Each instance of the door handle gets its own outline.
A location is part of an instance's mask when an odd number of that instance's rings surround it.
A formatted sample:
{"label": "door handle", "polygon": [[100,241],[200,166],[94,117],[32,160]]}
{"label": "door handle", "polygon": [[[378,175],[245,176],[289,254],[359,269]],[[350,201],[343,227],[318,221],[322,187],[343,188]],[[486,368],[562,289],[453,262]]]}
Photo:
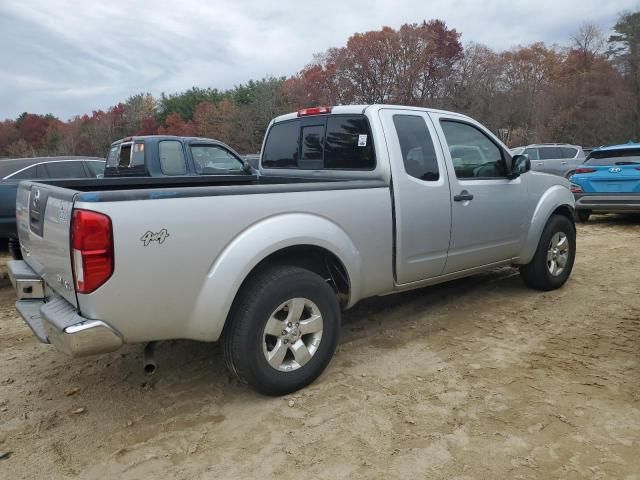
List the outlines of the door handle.
{"label": "door handle", "polygon": [[454,196],[453,199],[454,201],[459,202],[465,201],[469,201],[473,200],[474,196],[465,190],[464,190],[459,194]]}

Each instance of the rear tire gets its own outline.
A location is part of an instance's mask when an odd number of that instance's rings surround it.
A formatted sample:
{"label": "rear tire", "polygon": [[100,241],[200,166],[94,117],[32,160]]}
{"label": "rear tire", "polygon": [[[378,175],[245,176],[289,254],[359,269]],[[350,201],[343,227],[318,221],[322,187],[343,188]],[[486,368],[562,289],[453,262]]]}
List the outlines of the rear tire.
{"label": "rear tire", "polygon": [[589,219],[591,214],[591,210],[577,210],[576,213],[576,217],[579,223],[587,223]]}
{"label": "rear tire", "polygon": [[575,258],[576,248],[576,234],[574,225],[568,218],[562,215],[552,215],[544,229],[539,242],[535,255],[529,264],[520,267],[520,273],[524,282],[528,287],[543,291],[547,291],[559,288],[564,285],[571,273]]}
{"label": "rear tire", "polygon": [[322,277],[306,269],[290,266],[271,266],[258,271],[244,284],[234,303],[222,338],[225,361],[231,373],[260,393],[276,396],[291,393],[312,383],[324,370],[334,354],[337,344],[341,320],[340,309],[335,292]]}

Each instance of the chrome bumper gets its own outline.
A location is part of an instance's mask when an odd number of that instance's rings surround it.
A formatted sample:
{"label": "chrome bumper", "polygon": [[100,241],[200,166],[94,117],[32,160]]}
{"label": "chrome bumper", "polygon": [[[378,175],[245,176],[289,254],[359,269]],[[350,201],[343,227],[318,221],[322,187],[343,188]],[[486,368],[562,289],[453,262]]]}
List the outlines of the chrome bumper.
{"label": "chrome bumper", "polygon": [[[55,293],[44,299],[44,286],[41,279],[37,275],[24,261],[10,261],[8,265],[10,279],[18,294],[19,299],[16,303],[16,308],[26,323],[41,342],[53,344],[56,349],[71,356],[76,357],[110,352],[118,349],[124,343],[118,332],[101,320],[88,319],[79,315],[75,307]],[[33,297],[35,292],[42,292],[40,298]],[[32,288],[27,288],[27,297],[24,296],[24,286]],[[36,285],[40,281],[40,291]]]}
{"label": "chrome bumper", "polygon": [[636,211],[640,211],[640,193],[575,193],[575,206],[576,210],[587,210],[613,212]]}

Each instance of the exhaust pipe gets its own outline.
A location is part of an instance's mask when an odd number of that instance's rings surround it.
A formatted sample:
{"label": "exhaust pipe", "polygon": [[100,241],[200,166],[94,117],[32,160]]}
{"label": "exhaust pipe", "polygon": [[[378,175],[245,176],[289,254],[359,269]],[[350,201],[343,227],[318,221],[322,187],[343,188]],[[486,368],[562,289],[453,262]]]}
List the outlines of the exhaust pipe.
{"label": "exhaust pipe", "polygon": [[151,375],[155,372],[157,368],[157,364],[155,359],[155,355],[154,351],[156,342],[150,342],[145,345],[143,352],[143,367],[144,371],[147,375]]}

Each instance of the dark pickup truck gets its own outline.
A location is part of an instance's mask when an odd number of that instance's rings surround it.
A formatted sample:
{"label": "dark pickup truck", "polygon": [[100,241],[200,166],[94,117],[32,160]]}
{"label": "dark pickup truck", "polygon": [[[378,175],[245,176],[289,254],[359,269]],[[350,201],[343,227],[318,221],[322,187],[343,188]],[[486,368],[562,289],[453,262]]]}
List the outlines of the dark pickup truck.
{"label": "dark pickup truck", "polygon": [[162,136],[155,135],[127,137],[112,144],[107,155],[107,164],[105,170],[105,177],[162,177],[191,176],[251,173],[251,167],[232,149],[223,143],[213,139],[192,137]]}

